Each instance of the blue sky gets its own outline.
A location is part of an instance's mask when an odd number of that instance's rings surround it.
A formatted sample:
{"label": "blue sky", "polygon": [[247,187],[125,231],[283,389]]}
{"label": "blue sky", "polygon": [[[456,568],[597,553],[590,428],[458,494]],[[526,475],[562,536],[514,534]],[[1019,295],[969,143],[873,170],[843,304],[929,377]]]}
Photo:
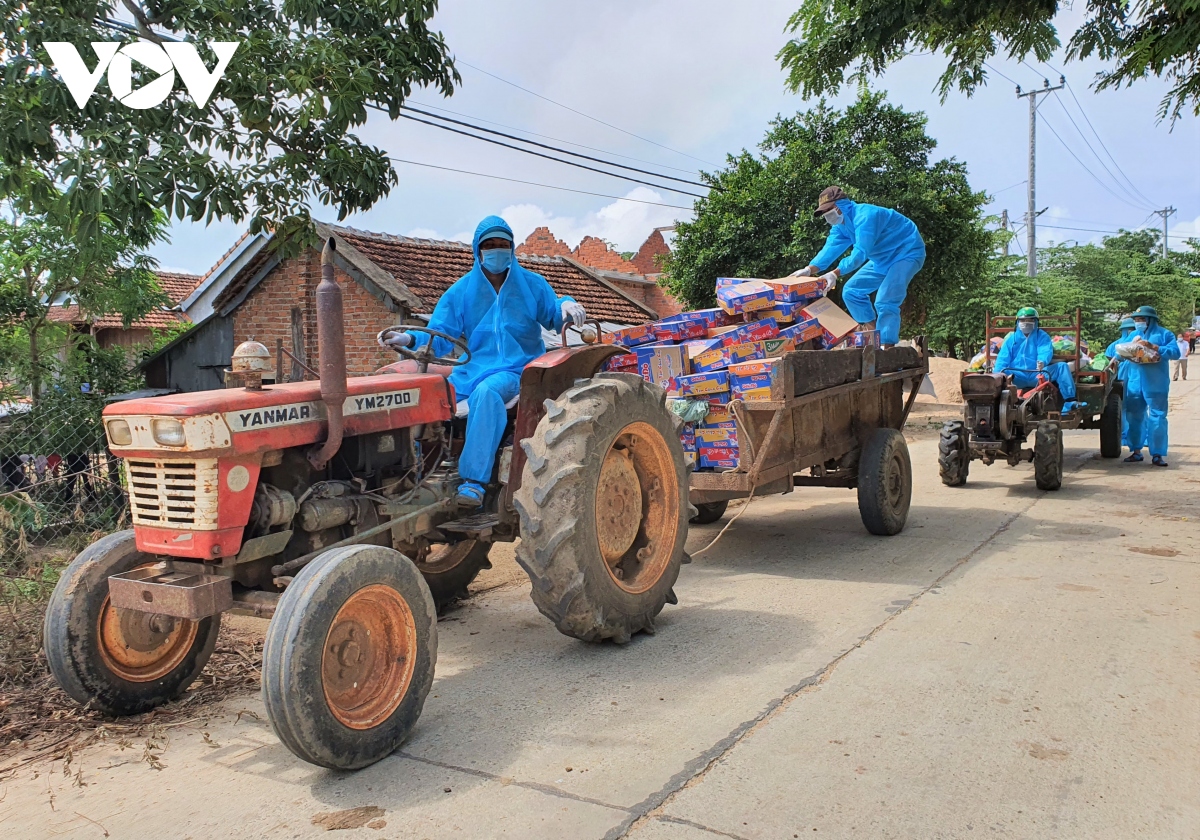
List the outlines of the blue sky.
{"label": "blue sky", "polygon": [[[727,153],[756,147],[772,117],[807,109],[805,100],[787,91],[775,54],[785,41],[784,24],[799,0],[761,0],[752,4],[700,1],[615,0],[585,5],[542,0],[502,4],[460,0],[443,3],[435,21],[458,61],[464,84],[449,100],[427,91],[415,91],[409,104],[425,104],[648,162],[656,169],[683,177],[722,164]],[[358,134],[398,158],[653,203],[624,201],[398,164],[399,183],[386,200],[344,222],[363,229],[436,238],[468,238],[479,218],[502,212],[521,238],[543,223],[573,247],[587,233],[605,238],[622,250],[634,250],[654,228],[691,217],[690,198],[563,166],[403,120],[393,123],[375,114]],[[1079,105],[1066,90],[1045,100],[1038,125],[1037,209],[1049,208],[1040,220],[1038,243],[1099,240],[1102,230],[1162,223],[1149,210],[1171,204],[1179,210],[1170,220],[1172,236],[1200,236],[1200,120],[1191,115],[1172,125],[1156,122],[1156,110],[1167,85],[1155,79],[1118,91],[1093,92],[1088,88],[1099,62],[1064,64],[1061,54],[1050,64],[1065,72]],[[933,88],[945,62],[937,56],[913,56],[900,62],[872,86],[888,91],[890,101],[927,114],[938,155],[966,161],[972,187],[995,194],[992,213],[1005,209],[1019,222],[1026,205],[1028,105],[999,74],[971,99],[955,94],[942,104]],[[236,239],[242,229],[233,223],[176,224],[170,241],[153,250],[163,267],[202,272]],[[1058,78],[1051,69],[997,59],[992,66],[1027,89]],[[484,70],[629,132],[618,131],[498,81]],[[1060,37],[1066,42],[1082,15],[1068,10],[1059,17]],[[316,206],[314,216],[331,221],[337,217],[331,208]],[[1099,163],[1072,123],[1072,117],[1110,173]],[[854,96],[847,90],[833,100],[842,105]],[[1092,135],[1089,120],[1116,164]]]}

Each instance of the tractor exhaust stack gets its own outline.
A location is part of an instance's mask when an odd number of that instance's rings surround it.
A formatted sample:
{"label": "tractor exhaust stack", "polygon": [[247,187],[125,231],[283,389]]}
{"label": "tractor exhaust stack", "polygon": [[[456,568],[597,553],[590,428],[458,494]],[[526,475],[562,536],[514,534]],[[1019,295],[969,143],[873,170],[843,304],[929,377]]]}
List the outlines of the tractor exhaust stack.
{"label": "tractor exhaust stack", "polygon": [[321,261],[322,278],[316,290],[317,326],[321,399],[325,405],[328,424],[327,439],[321,447],[309,453],[308,458],[314,469],[322,470],[341,446],[344,428],[343,408],[347,393],[347,374],[345,356],[343,302],[342,292],[335,279],[334,256],[336,248],[335,240],[330,236],[322,250]]}

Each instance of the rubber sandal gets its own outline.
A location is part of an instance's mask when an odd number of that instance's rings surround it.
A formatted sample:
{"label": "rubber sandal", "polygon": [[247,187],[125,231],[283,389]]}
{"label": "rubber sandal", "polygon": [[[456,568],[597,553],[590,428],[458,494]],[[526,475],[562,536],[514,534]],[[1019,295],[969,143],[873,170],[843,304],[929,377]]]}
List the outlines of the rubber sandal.
{"label": "rubber sandal", "polygon": [[475,508],[479,507],[483,504],[485,492],[483,487],[474,482],[469,481],[465,481],[459,486],[456,497],[456,504],[461,507]]}
{"label": "rubber sandal", "polygon": [[1144,456],[1139,452],[1134,452],[1124,459],[1123,458],[1124,462],[1129,463],[1140,462],[1144,461]]}
{"label": "rubber sandal", "polygon": [[1160,467],[1168,467],[1168,464],[1163,456],[1152,456],[1152,465]]}

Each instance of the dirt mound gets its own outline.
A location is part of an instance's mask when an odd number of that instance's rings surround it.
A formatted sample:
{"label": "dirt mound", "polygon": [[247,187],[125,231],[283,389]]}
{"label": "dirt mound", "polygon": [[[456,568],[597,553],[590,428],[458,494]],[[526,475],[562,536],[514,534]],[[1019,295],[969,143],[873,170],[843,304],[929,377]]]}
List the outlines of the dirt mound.
{"label": "dirt mound", "polygon": [[960,388],[960,373],[968,367],[968,362],[952,358],[933,357],[929,358],[930,372],[929,376],[936,392],[936,397],[926,394],[918,394],[917,402],[933,403],[945,405],[956,405],[962,403],[962,394]]}

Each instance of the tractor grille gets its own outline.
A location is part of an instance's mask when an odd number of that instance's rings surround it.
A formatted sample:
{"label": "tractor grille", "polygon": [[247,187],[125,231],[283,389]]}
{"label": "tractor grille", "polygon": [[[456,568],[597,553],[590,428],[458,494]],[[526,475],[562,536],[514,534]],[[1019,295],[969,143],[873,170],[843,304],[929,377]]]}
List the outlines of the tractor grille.
{"label": "tractor grille", "polygon": [[133,523],[139,525],[195,530],[211,530],[217,527],[217,498],[218,476],[217,460],[195,461],[153,461],[131,460],[125,462]]}

